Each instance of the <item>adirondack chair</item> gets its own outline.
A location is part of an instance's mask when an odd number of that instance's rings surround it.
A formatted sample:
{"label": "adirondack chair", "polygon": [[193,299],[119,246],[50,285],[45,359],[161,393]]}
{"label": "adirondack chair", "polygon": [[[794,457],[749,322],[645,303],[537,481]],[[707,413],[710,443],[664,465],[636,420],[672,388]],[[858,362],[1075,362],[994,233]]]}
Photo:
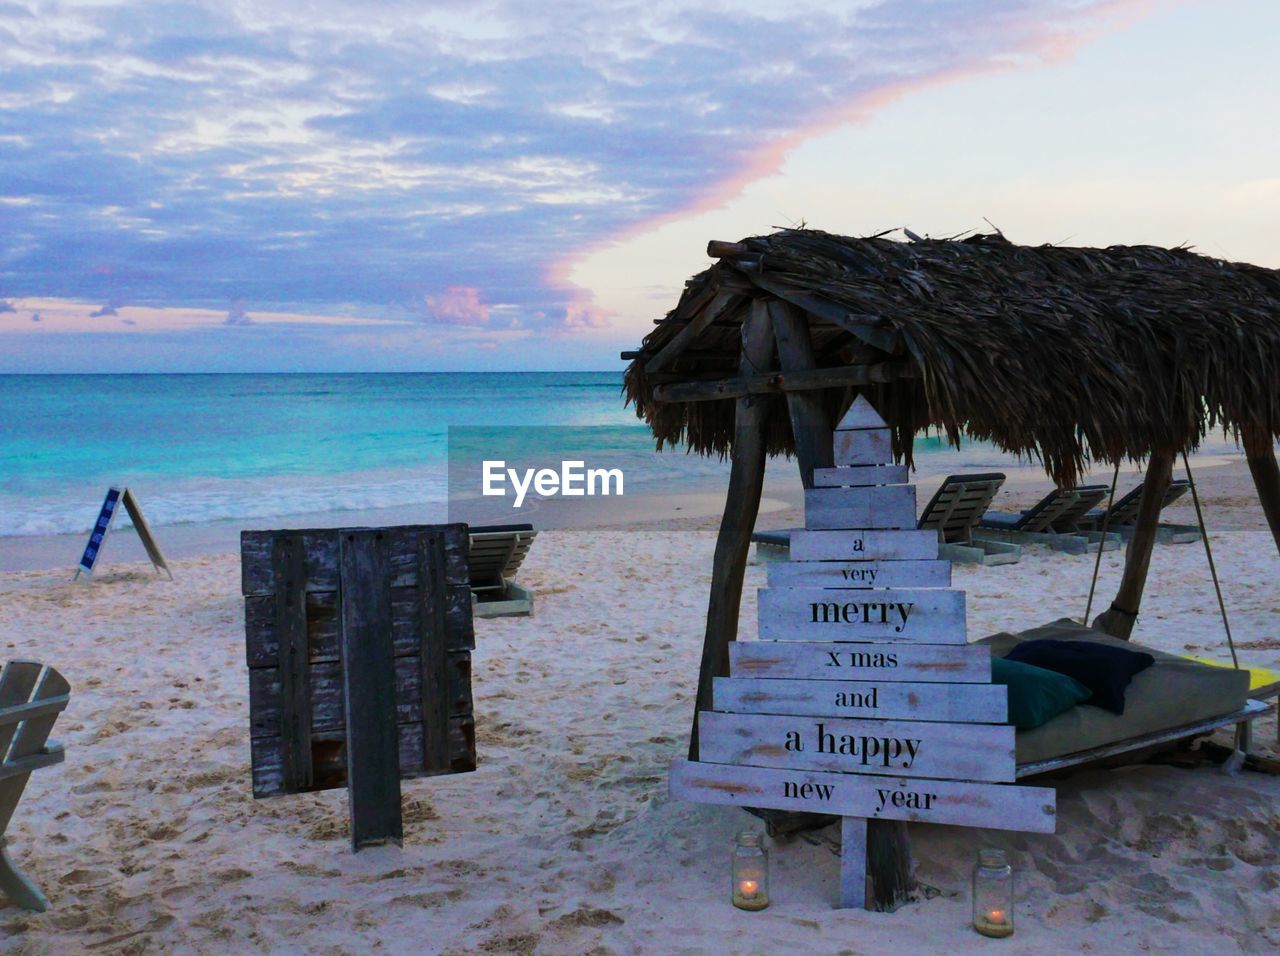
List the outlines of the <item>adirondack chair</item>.
{"label": "adirondack chair", "polygon": [[30,661],[10,661],[0,674],[0,890],[15,904],[28,910],[45,911],[49,902],[38,888],[20,871],[9,857],[4,835],[32,771],[61,762],[65,756],[62,746],[47,739],[59,713],[68,705],[70,686],[54,668]]}

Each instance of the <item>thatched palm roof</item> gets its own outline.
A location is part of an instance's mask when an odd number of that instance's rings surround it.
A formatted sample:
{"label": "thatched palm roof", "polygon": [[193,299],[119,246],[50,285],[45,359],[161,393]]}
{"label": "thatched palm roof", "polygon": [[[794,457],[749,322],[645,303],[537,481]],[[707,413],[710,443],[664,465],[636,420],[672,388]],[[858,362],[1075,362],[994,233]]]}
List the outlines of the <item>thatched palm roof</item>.
{"label": "thatched palm roof", "polygon": [[[997,235],[977,235],[961,241],[840,237],[810,230],[787,230],[737,243],[737,251],[690,280],[677,306],[649,333],[625,374],[625,394],[662,444],[686,444],[697,453],[726,455],[733,442],[734,400],[656,401],[653,388],[672,384],[739,376],[741,324],[753,301],[776,297],[804,309],[820,369],[898,358],[908,377],[863,388],[894,429],[898,455],[910,460],[910,436],[923,427],[938,427],[955,443],[964,434],[1043,461],[1052,479],[1071,486],[1087,461],[1145,457],[1152,449],[1194,449],[1208,429],[1221,425],[1257,443],[1280,435],[1280,271],[1203,257],[1188,250],[1143,246],[1096,248],[1016,245]],[[794,447],[785,402],[779,395],[769,415],[769,451],[788,454]],[[645,367],[691,322],[701,325],[716,306],[719,314],[659,371]],[[855,394],[849,387],[822,392],[832,415],[840,414]]]}

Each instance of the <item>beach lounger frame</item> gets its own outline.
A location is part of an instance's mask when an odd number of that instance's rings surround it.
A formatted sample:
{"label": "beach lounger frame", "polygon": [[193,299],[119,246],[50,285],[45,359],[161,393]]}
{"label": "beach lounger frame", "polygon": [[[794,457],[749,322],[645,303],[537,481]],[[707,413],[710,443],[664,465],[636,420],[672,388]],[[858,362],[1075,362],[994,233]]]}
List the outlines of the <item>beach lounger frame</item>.
{"label": "beach lounger frame", "polygon": [[980,518],[987,510],[1006,477],[1003,473],[973,473],[947,476],[922,511],[918,524],[921,530],[937,530],[940,544],[939,557],[961,563],[996,565],[1017,563],[1022,555],[1017,544],[974,535],[974,531]]}
{"label": "beach lounger frame", "polygon": [[[1079,523],[1094,507],[1106,498],[1109,485],[1081,485],[1071,489],[1054,489],[1029,508],[1017,514],[988,510],[981,518],[973,534],[980,540],[1001,541],[1010,543],[1043,545],[1063,553],[1080,554],[1095,549],[1102,534],[1078,528]],[[1123,540],[1119,534],[1108,530],[1103,550],[1113,550],[1122,546]]]}
{"label": "beach lounger frame", "polygon": [[[1134,530],[1143,488],[1142,482],[1111,505],[1111,517],[1106,521],[1108,532],[1113,532],[1125,539],[1131,536]],[[1200,540],[1200,531],[1197,526],[1160,522],[1156,529],[1156,542],[1161,543],[1188,543]],[[1190,487],[1187,479],[1172,479],[1166,491],[1161,506],[1161,511],[1186,494]],[[1106,508],[1089,511],[1077,524],[1080,529],[1092,534],[1101,530]]]}
{"label": "beach lounger frame", "polygon": [[483,618],[532,615],[534,599],[533,592],[516,583],[514,578],[527,555],[537,534],[530,523],[506,526],[477,526],[469,529],[470,540],[469,557],[471,572],[471,587],[474,603],[474,616]]}

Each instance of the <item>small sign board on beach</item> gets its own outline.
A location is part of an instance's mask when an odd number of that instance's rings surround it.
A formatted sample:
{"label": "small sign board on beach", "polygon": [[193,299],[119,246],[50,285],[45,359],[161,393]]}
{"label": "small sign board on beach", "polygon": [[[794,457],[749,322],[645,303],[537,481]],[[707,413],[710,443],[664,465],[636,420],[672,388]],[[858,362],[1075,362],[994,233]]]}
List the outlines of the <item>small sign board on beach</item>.
{"label": "small sign board on beach", "polygon": [[471,688],[472,602],[469,584],[467,525],[242,532],[241,546],[250,711],[250,736],[254,797],[262,797],[344,787],[349,790],[352,849],[403,840],[399,779],[473,771],[476,764]]}
{"label": "small sign board on beach", "polygon": [[130,489],[114,487],[109,488],[73,578],[77,580],[81,575],[91,576],[99,558],[107,536],[113,527],[118,512],[122,506],[127,512],[150,560],[158,573],[164,573],[173,581],[173,574],[167,565],[136,500]]}
{"label": "small sign board on beach", "polygon": [[1053,789],[1011,786],[1016,778],[1015,729],[1007,723],[1006,688],[992,684],[989,648],[967,643],[964,591],[952,589],[949,562],[939,560],[936,535],[914,529],[914,489],[904,484],[906,473],[892,464],[888,428],[865,398],[859,397],[834,433],[835,467],[822,470],[819,487],[806,493],[806,530],[791,532],[791,563],[770,565],[769,586],[758,594],[758,641],[730,644],[729,676],[714,679],[713,708],[698,715],[699,760],[674,762],[669,781],[673,798],[748,807],[836,814],[843,818],[840,906],[869,906],[865,828],[869,819],[927,822],[1052,833],[1057,806]]}

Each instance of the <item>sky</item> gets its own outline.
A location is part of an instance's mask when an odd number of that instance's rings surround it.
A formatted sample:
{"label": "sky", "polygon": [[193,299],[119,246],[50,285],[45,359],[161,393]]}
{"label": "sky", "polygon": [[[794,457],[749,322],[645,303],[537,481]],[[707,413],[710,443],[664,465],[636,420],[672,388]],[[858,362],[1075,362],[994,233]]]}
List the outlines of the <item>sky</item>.
{"label": "sky", "polygon": [[857,236],[899,227],[939,236],[995,226],[1016,242],[1189,244],[1210,255],[1280,267],[1280,125],[1271,120],[1280,83],[1280,5],[1270,0],[958,0],[558,2],[216,3],[0,2],[0,372],[611,369],[675,303],[685,280],[706,267],[705,244],[800,224]]}

